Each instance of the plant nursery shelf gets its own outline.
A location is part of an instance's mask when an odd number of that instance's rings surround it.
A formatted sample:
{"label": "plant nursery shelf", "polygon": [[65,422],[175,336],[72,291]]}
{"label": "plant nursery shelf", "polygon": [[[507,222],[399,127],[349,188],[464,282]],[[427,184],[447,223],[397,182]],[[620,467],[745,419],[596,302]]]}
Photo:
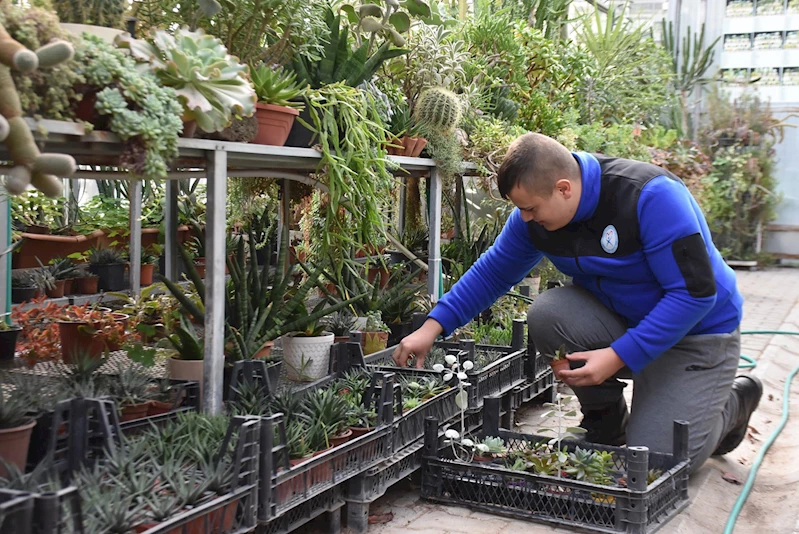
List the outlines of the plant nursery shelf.
{"label": "plant nursery shelf", "polygon": [[[178,179],[202,175],[207,164],[206,156],[210,152],[223,151],[227,153],[227,167],[233,177],[237,170],[247,171],[254,170],[311,173],[316,171],[321,160],[321,153],[311,148],[302,148],[218,141],[214,140],[181,138],[178,143],[180,154],[173,166],[175,170],[169,174],[169,178]],[[25,118],[42,151],[71,154],[81,166],[115,166],[124,147],[124,142],[115,134],[105,131],[90,131],[81,123]],[[401,156],[386,156],[403,170],[412,173],[425,173],[436,167],[434,160],[425,158],[413,158]],[[112,178],[114,173],[100,172],[96,177],[104,179]],[[81,178],[90,178],[93,172],[81,170]],[[120,172],[117,179],[125,179],[126,173]],[[474,169],[473,165],[465,165],[464,170]]]}

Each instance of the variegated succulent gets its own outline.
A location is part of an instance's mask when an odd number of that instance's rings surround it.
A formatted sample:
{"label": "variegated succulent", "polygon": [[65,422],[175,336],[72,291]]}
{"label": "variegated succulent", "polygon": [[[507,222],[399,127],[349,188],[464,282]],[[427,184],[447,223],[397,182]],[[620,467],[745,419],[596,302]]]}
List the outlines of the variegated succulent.
{"label": "variegated succulent", "polygon": [[118,46],[130,49],[134,58],[141,62],[141,68],[151,70],[163,85],[174,88],[184,106],[184,121],[195,120],[199,128],[206,132],[220,131],[230,125],[234,117],[249,117],[255,112],[256,94],[250,82],[248,67],[240,62],[235,56],[231,56],[222,42],[201,30],[193,31],[182,27],[173,34],[157,29],[148,40],[136,40],[125,34],[117,39]]}

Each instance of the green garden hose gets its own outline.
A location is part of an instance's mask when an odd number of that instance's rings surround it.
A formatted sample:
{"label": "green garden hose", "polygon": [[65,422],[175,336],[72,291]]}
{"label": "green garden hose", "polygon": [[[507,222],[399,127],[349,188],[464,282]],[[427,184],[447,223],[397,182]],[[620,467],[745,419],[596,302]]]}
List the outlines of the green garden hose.
{"label": "green garden hose", "polygon": [[[782,408],[782,416],[778,426],[770,436],[756,456],[743,489],[731,511],[724,530],[724,534],[732,534],[738,516],[752,489],[759,468],[766,454],[786,425],[789,417],[790,389],[792,381],[799,372],[799,366],[796,366],[788,376],[784,386]],[[773,335],[799,335],[799,332],[783,331],[743,331],[741,335],[754,335],[758,334]],[[739,365],[739,368],[754,368],[756,364],[752,358],[742,355],[741,358],[749,363]]]}

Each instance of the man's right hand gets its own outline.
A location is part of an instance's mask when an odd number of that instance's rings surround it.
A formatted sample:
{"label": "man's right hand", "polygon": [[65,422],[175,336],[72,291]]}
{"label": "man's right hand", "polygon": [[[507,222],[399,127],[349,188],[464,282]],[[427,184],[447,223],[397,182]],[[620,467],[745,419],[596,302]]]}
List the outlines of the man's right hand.
{"label": "man's right hand", "polygon": [[415,356],[415,366],[419,369],[423,369],[426,356],[430,351],[436,338],[444,331],[439,323],[432,319],[428,319],[418,330],[403,339],[396,348],[393,354],[393,361],[400,367],[406,367],[411,356]]}

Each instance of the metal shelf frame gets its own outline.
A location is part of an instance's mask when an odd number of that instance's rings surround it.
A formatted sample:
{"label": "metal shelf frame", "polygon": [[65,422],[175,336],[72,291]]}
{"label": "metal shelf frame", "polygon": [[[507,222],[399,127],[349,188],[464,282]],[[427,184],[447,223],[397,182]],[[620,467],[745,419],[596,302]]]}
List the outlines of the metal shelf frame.
{"label": "metal shelf frame", "polygon": [[[207,254],[204,377],[203,410],[212,415],[222,411],[224,351],[224,327],[227,179],[231,176],[249,177],[266,176],[304,182],[325,189],[324,185],[308,176],[316,172],[321,159],[319,152],[311,149],[181,138],[179,142],[179,156],[167,178],[165,216],[165,271],[168,278],[175,280],[178,272],[177,255],[178,216],[177,211],[178,179],[206,177],[207,183],[206,242]],[[140,292],[140,268],[141,240],[142,185],[140,180],[130,178],[124,170],[117,172],[97,171],[98,161],[109,161],[103,167],[111,167],[124,148],[124,142],[112,133],[103,131],[87,131],[82,124],[59,121],[26,119],[42,152],[72,154],[79,166],[79,172],[72,178],[129,180],[130,184],[130,272],[131,293]],[[433,159],[387,156],[400,167],[394,172],[399,176],[412,174],[429,179],[429,254],[428,291],[433,301],[437,300],[440,289],[442,185]],[[9,203],[5,193],[0,198],[0,250],[6,250],[10,244]],[[10,311],[9,273],[12,259],[9,254],[0,264],[0,295],[5,295],[2,314]],[[0,162],[9,160],[4,147],[0,147]],[[467,163],[463,170],[475,168]]]}

